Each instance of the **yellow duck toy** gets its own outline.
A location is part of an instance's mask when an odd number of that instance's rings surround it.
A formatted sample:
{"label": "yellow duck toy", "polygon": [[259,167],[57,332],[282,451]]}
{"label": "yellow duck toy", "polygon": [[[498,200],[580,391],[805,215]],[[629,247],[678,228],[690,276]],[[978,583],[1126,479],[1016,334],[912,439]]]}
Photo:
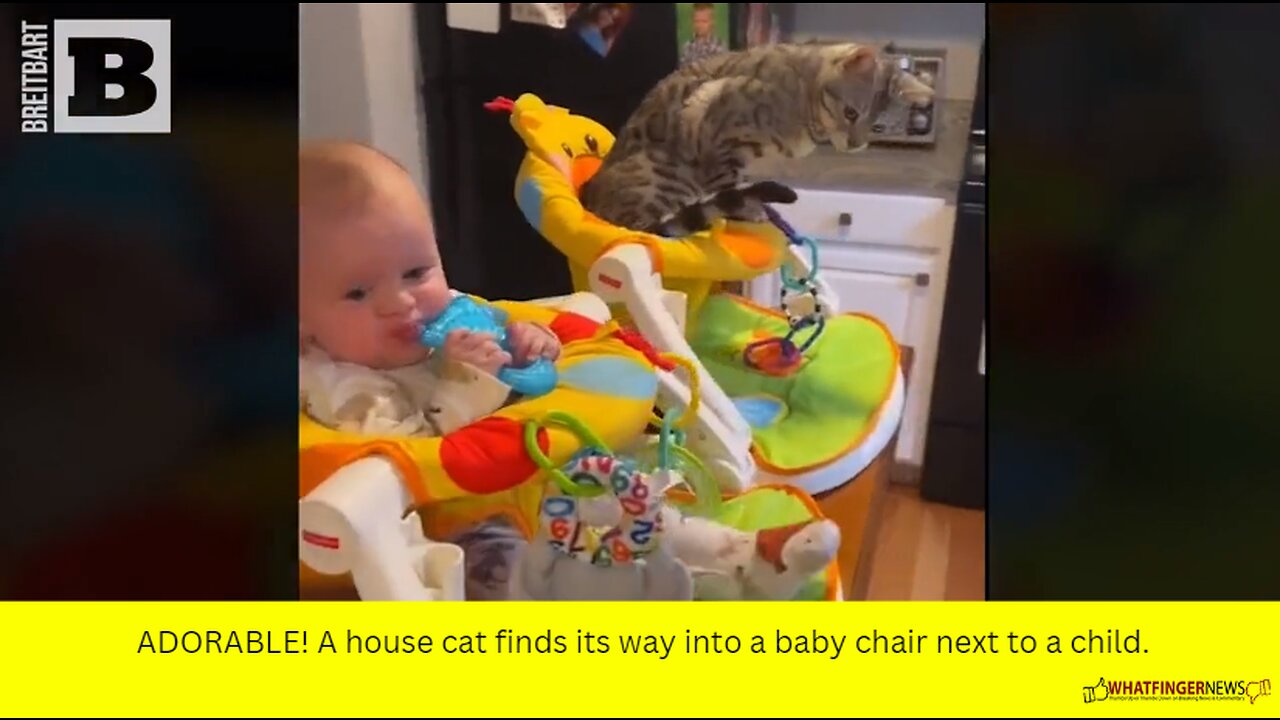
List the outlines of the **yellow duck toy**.
{"label": "yellow duck toy", "polygon": [[[664,287],[686,295],[689,323],[694,323],[706,298],[722,289],[723,283],[745,281],[779,269],[787,258],[789,238],[772,224],[717,221],[710,230],[675,239],[625,229],[596,218],[579,203],[578,191],[596,172],[616,141],[614,135],[600,123],[559,106],[549,105],[533,94],[524,94],[514,101],[500,97],[486,105],[490,110],[511,112],[510,123],[529,148],[517,174],[516,202],[531,225],[567,258],[575,291],[590,291],[589,268],[604,254],[622,242],[641,243],[648,249],[656,272],[661,275]],[[626,318],[625,308],[610,307],[616,318]]]}

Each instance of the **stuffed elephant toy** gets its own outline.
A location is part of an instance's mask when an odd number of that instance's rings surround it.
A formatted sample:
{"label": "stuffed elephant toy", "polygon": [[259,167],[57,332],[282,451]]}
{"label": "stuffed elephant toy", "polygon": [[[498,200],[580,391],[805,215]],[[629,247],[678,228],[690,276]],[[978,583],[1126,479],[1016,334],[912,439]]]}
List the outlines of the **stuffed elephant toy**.
{"label": "stuffed elephant toy", "polygon": [[553,547],[544,533],[540,533],[521,555],[511,576],[511,600],[623,601],[636,600],[693,600],[693,581],[690,571],[661,547],[640,562],[607,566],[598,566],[567,555]]}
{"label": "stuffed elephant toy", "polygon": [[750,532],[735,529],[708,519],[681,515],[676,509],[663,508],[665,548],[694,576],[697,600],[791,600],[811,577],[830,565],[835,558],[841,543],[841,534],[838,526],[830,520],[812,520]]}

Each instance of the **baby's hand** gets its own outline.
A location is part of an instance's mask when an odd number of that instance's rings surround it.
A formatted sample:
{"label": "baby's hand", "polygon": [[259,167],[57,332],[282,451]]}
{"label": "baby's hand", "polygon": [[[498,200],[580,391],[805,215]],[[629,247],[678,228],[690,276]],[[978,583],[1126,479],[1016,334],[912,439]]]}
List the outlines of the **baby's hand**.
{"label": "baby's hand", "polygon": [[499,370],[513,361],[510,354],[502,350],[492,335],[485,333],[477,333],[463,329],[457,329],[447,335],[442,350],[444,360],[450,362],[461,362],[470,364],[491,375],[496,375]]}
{"label": "baby's hand", "polygon": [[548,329],[539,324],[524,321],[512,323],[507,329],[514,360],[520,366],[525,366],[539,357],[554,361],[558,358],[561,350],[561,343],[558,337]]}

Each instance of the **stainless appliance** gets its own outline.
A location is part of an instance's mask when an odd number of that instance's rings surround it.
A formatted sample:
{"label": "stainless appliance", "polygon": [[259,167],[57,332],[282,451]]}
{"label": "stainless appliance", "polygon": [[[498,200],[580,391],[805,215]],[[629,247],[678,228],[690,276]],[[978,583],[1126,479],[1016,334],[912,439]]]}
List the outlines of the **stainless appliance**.
{"label": "stainless appliance", "polygon": [[951,258],[921,488],[922,497],[932,501],[969,508],[986,507],[986,217],[986,150],[985,43],[981,55],[973,115],[962,181],[957,200],[957,217]]}
{"label": "stainless appliance", "polygon": [[[912,107],[904,103],[894,103],[882,111],[875,119],[873,125],[873,144],[901,144],[933,146],[936,142],[937,136],[936,122],[938,118],[937,103],[921,108]],[[945,51],[900,48],[892,43],[884,49],[885,56],[905,71],[936,90],[940,90],[943,86],[943,75],[945,71]]]}

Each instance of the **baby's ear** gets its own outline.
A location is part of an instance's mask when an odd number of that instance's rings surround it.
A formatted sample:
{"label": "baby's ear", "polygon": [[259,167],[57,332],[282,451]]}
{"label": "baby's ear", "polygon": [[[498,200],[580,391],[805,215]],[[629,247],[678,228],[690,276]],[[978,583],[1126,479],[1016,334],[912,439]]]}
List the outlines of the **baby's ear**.
{"label": "baby's ear", "polygon": [[874,48],[865,45],[857,47],[842,57],[840,61],[840,65],[843,75],[850,79],[864,79],[868,80],[873,79],[878,68],[878,54]]}

